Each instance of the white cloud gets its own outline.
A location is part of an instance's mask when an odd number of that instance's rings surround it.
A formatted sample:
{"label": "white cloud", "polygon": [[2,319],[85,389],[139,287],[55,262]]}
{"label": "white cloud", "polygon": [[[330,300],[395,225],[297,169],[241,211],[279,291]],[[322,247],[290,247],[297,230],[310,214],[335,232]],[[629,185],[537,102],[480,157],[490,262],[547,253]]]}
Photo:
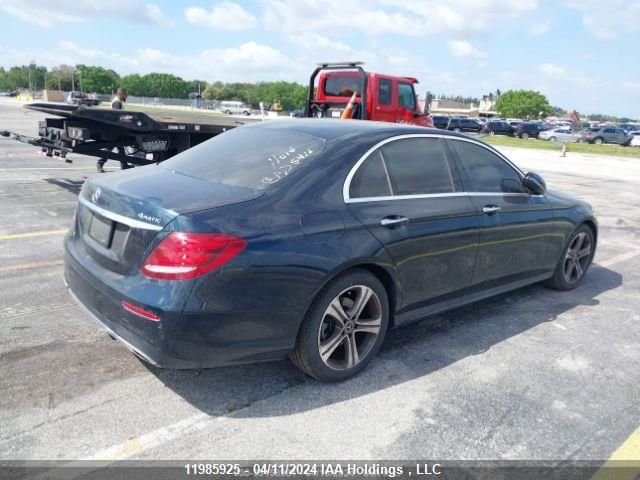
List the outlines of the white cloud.
{"label": "white cloud", "polygon": [[[142,48],[123,55],[98,49],[87,49],[69,41],[63,41],[58,44],[62,55],[55,57],[71,64],[92,62],[108,68],[112,68],[121,74],[134,73],[146,74],[153,71],[171,73],[186,79],[198,78],[203,80],[242,81],[293,79],[304,78],[309,69],[307,65],[300,65],[278,50],[255,42],[247,42],[235,47],[206,49],[189,56],[172,54],[153,48]],[[39,62],[50,66],[57,65],[61,61],[49,62],[49,57],[44,57],[44,62],[39,58]],[[215,71],[211,69],[211,65],[216,65]]]}
{"label": "white cloud", "polygon": [[451,41],[447,44],[451,52],[455,57],[466,58],[486,59],[488,56],[486,53],[479,50],[473,46],[470,42],[457,40],[459,41]]}
{"label": "white cloud", "polygon": [[582,21],[586,30],[596,38],[602,40],[610,40],[615,39],[623,35],[632,34],[640,32],[640,2],[637,0],[609,0],[605,1],[597,0],[564,0],[565,5],[582,13]]}
{"label": "white cloud", "polygon": [[191,23],[210,28],[230,30],[239,30],[252,28],[257,25],[257,20],[255,16],[245,10],[238,3],[227,1],[218,4],[209,12],[203,8],[199,7],[190,7],[185,10],[185,18]]}
{"label": "white cloud", "polygon": [[141,0],[58,0],[54,2],[46,0],[2,0],[0,7],[1,11],[22,21],[43,28],[51,28],[61,23],[75,23],[93,21],[100,18],[120,19],[133,23],[167,26],[169,22],[160,8],[152,3],[145,3]]}
{"label": "white cloud", "polygon": [[423,35],[421,20],[407,13],[390,12],[378,7],[374,1],[372,6],[367,6],[356,0],[325,0],[321,2],[314,0],[264,0],[264,23],[266,27],[272,30],[289,34],[298,34],[303,35],[309,32],[321,32],[325,35],[334,34],[342,38],[355,32],[365,33],[369,35],[379,35],[387,33],[415,36]]}
{"label": "white cloud", "polygon": [[405,10],[422,21],[422,35],[444,35],[456,38],[472,37],[476,38],[479,33],[485,34],[511,26],[518,19],[538,8],[538,0],[505,1],[501,0],[457,0],[453,2],[443,2],[439,0],[381,0],[382,4]]}
{"label": "white cloud", "polygon": [[527,29],[527,33],[533,36],[541,36],[547,34],[551,29],[552,24],[551,20],[547,19],[547,20],[535,22]]}
{"label": "white cloud", "polygon": [[548,63],[547,63],[539,65],[539,69],[542,73],[553,76],[559,76],[564,75],[565,71],[565,68],[563,67]]}

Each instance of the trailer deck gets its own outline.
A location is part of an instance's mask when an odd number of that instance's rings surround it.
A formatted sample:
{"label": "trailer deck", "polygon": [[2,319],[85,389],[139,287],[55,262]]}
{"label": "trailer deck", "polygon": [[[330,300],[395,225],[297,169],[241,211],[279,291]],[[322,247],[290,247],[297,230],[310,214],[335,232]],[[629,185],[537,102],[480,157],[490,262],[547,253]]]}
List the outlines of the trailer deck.
{"label": "trailer deck", "polygon": [[39,123],[39,137],[30,137],[3,130],[0,135],[40,147],[43,153],[51,157],[60,157],[71,163],[67,156],[69,152],[120,161],[124,166],[141,165],[159,162],[228,130],[261,120],[253,118],[243,118],[219,115],[191,114],[180,114],[160,112],[129,110],[115,110],[58,103],[32,103],[24,107],[55,116]]}

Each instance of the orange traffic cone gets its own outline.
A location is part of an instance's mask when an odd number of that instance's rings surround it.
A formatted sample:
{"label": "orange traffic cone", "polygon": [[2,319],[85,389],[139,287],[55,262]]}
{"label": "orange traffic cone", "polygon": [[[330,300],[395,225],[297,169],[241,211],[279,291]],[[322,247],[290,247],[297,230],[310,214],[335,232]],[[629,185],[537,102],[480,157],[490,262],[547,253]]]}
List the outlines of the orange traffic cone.
{"label": "orange traffic cone", "polygon": [[351,119],[352,117],[353,112],[358,91],[354,91],[354,92],[347,106],[343,112],[342,111],[341,119]]}

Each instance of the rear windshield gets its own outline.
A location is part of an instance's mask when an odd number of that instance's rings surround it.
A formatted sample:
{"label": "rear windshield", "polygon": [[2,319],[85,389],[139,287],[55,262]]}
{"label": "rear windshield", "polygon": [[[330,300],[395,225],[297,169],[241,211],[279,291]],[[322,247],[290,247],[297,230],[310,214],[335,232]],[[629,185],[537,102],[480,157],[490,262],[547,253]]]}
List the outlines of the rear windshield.
{"label": "rear windshield", "polygon": [[325,141],[320,138],[299,132],[281,129],[240,127],[221,134],[160,164],[160,167],[213,183],[246,188],[257,191],[270,189],[296,171],[302,169],[321,154],[325,146]]}
{"label": "rear windshield", "polygon": [[361,79],[357,77],[339,77],[327,77],[324,86],[324,94],[327,96],[334,96],[351,97],[355,91],[358,91],[358,98],[362,92]]}

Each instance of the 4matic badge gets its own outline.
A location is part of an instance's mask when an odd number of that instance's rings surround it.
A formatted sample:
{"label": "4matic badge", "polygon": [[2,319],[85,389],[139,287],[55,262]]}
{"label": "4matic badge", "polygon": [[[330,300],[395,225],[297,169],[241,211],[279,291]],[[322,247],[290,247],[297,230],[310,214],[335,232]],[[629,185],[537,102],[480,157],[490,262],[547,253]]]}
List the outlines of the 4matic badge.
{"label": "4matic badge", "polygon": [[137,214],[137,217],[141,220],[148,222],[157,224],[161,224],[161,220],[160,218],[147,215],[142,212],[141,212]]}

